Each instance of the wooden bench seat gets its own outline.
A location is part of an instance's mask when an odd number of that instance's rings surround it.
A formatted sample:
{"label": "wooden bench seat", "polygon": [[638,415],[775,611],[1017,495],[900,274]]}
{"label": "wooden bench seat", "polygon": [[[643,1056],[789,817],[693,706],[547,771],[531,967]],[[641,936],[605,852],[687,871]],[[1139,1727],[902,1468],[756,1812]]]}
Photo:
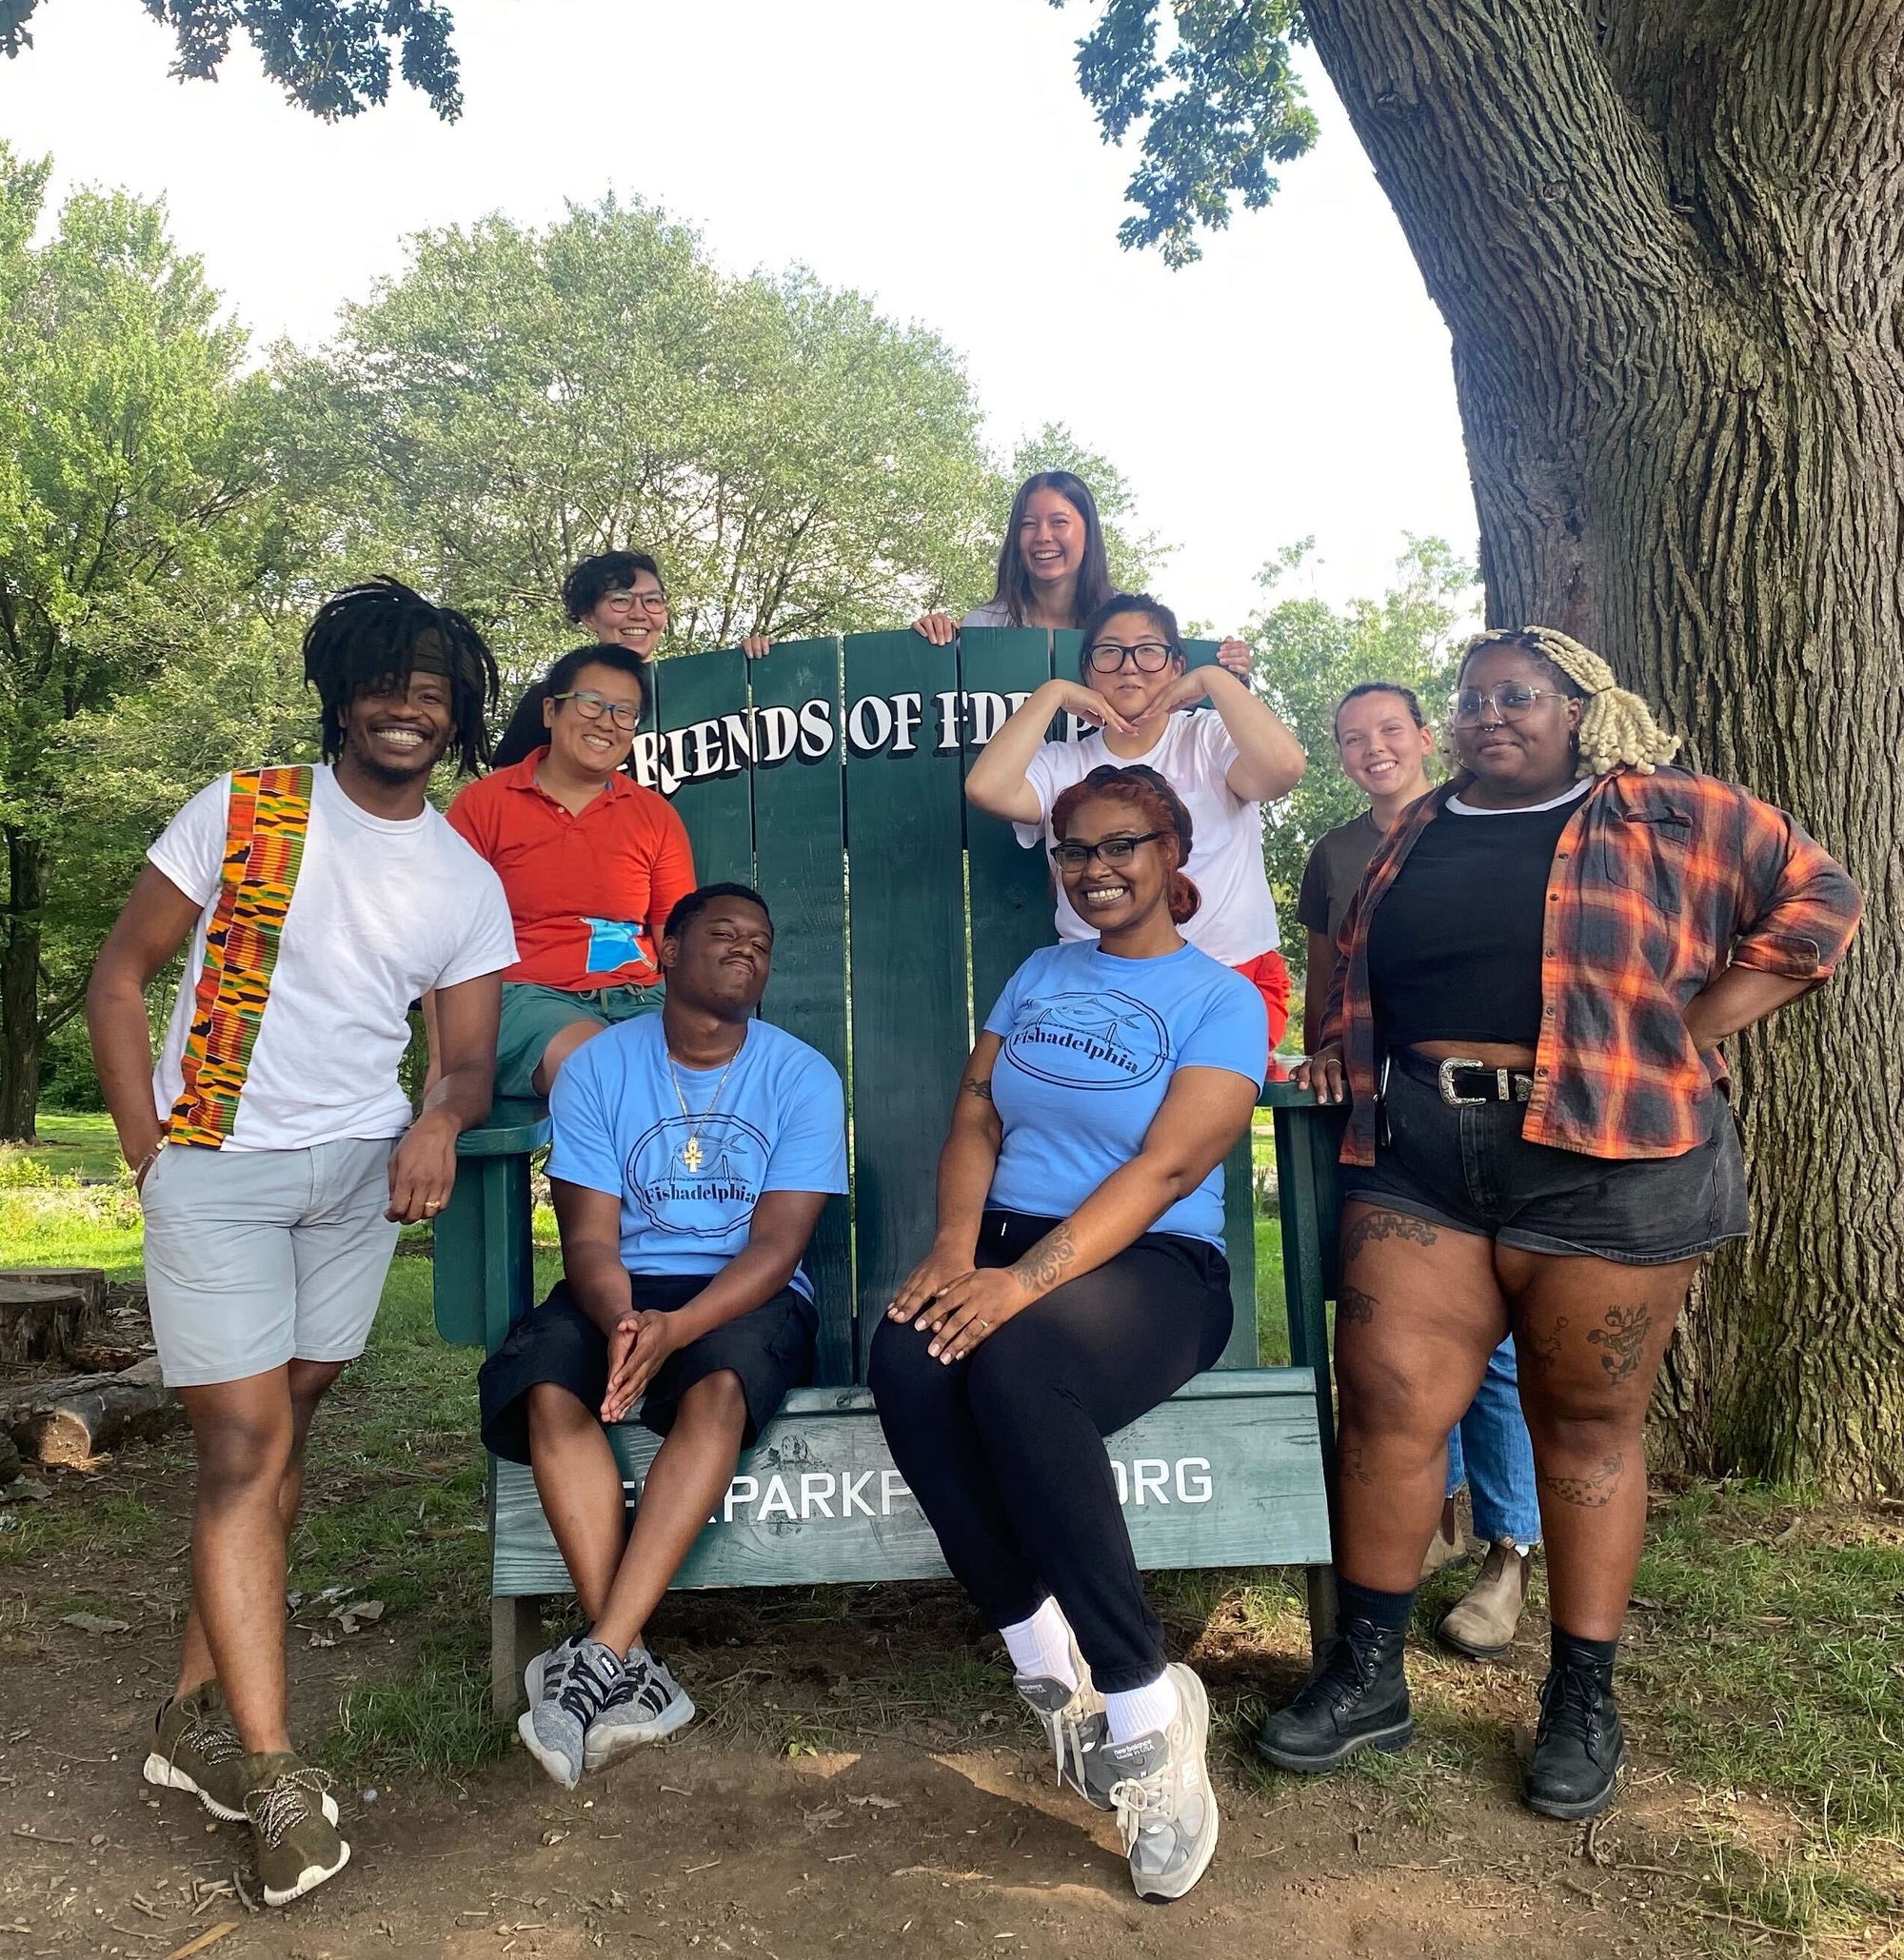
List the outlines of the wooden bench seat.
{"label": "wooden bench seat", "polygon": [[[935,1162],[970,1031],[1021,958],[1052,936],[1043,860],[962,802],[962,769],[1015,702],[1055,671],[1075,672],[1077,635],[988,630],[939,650],[907,633],[784,645],[751,668],[737,652],[694,656],[660,666],[657,728],[643,737],[636,761],[683,811],[704,881],[733,879],[761,888],[776,918],[775,969],[763,1012],[826,1054],[848,1080],[853,1196],[828,1203],[806,1260],[821,1316],[816,1386],[795,1392],[740,1469],[676,1582],[689,1588],[932,1578],[945,1571],[930,1529],[890,1461],[863,1378],[863,1349],[886,1297],[930,1239]],[[1147,1569],[1296,1564],[1309,1569],[1312,1630],[1326,1633],[1334,1611],[1327,1576],[1333,1427],[1324,1299],[1332,1293],[1338,1114],[1279,1081],[1260,1097],[1273,1113],[1290,1366],[1257,1367],[1254,1198],[1247,1139],[1228,1162],[1226,1230],[1238,1318],[1221,1364],[1109,1441],[1139,1564]],[[462,1138],[456,1193],[435,1226],[435,1317],[442,1337],[492,1352],[535,1298],[530,1159],[548,1135],[541,1104],[499,1100],[487,1122]],[[521,1669],[539,1639],[539,1601],[569,1586],[526,1467],[491,1462],[492,1681],[499,1713],[521,1701]],[[632,1505],[658,1440],[631,1422],[610,1431]]]}

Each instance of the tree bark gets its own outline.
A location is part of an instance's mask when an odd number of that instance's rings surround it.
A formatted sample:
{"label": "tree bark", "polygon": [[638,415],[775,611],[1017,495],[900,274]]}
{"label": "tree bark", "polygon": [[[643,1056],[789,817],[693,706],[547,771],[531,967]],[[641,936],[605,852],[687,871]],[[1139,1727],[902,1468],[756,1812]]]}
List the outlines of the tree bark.
{"label": "tree bark", "polygon": [[1476,496],[1491,624],[1555,624],[1599,649],[1686,742],[1686,760],[1788,808],[1849,867],[1871,907],[1854,952],[1829,989],[1732,1044],[1755,1217],[1753,1238],[1713,1260],[1668,1367],[1661,1448],[1690,1467],[1809,1481],[1856,1495],[1904,1490],[1904,1303],[1899,1295],[1903,1098],[1894,1001],[1904,940],[1904,803],[1895,791],[1904,730],[1904,12],[1891,0],[1736,0],[1724,7],[1630,0],[1308,0],[1305,17],[1447,323]]}
{"label": "tree bark", "polygon": [[33,1142],[42,1040],[38,987],[42,944],[40,915],[45,900],[43,860],[38,842],[14,826],[7,826],[8,895],[0,913],[0,1142]]}

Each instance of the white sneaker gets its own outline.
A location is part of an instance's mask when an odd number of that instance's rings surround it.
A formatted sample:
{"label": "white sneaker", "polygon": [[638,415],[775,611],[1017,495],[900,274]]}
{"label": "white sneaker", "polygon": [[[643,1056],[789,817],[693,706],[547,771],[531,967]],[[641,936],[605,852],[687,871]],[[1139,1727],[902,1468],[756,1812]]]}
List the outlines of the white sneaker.
{"label": "white sneaker", "polygon": [[593,1771],[636,1747],[664,1740],[690,1722],[696,1713],[694,1704],[662,1661],[646,1649],[637,1645],[626,1656],[622,1678],[585,1730],[584,1767]]}
{"label": "white sneaker", "polygon": [[1101,1748],[1108,1734],[1103,1703],[1073,1637],[1070,1643],[1070,1660],[1079,1684],[1074,1690],[1054,1677],[1014,1674],[1013,1686],[1041,1721],[1053,1754],[1059,1782],[1105,1812],[1115,1808],[1110,1797],[1110,1779],[1100,1769]]}
{"label": "white sneaker", "polygon": [[1164,1730],[1121,1743],[1106,1742],[1099,1752],[1105,1772],[1115,1777],[1110,1788],[1138,1895],[1165,1900],[1180,1898],[1192,1889],[1208,1868],[1220,1835],[1218,1810],[1205,1761],[1209,1719],[1207,1698],[1200,1678],[1186,1665],[1171,1664],[1166,1675],[1178,1692],[1179,1711]]}

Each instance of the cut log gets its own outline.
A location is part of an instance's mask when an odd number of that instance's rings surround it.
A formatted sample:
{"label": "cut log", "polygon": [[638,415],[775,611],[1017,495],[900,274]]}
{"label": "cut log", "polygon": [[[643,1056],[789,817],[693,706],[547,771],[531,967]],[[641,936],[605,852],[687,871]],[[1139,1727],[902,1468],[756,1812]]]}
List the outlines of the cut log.
{"label": "cut log", "polygon": [[87,1293],[82,1287],[52,1280],[30,1280],[13,1276],[0,1278],[0,1365],[18,1365],[64,1357],[70,1349],[80,1343],[88,1314]]}
{"label": "cut log", "polygon": [[27,1457],[50,1465],[83,1466],[113,1445],[168,1430],[184,1417],[176,1393],[164,1387],[156,1356],[118,1373],[64,1378],[0,1391],[0,1423]]}
{"label": "cut log", "polygon": [[102,1313],[108,1301],[109,1284],[104,1269],[73,1267],[27,1267],[23,1268],[0,1268],[0,1283],[12,1280],[63,1289],[77,1289],[83,1295],[87,1313]]}

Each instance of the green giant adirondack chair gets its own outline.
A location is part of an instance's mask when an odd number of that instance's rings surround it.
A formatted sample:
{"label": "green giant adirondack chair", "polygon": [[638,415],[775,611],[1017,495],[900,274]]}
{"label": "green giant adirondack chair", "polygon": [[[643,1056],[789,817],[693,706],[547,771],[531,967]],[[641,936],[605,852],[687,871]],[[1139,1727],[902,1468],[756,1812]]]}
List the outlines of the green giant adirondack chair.
{"label": "green giant adirondack chair", "polygon": [[[964,767],[1015,706],[1053,673],[1076,674],[1079,635],[984,629],[940,649],[908,631],[787,643],[751,665],[735,650],[669,660],[657,670],[656,725],[637,738],[636,774],[672,798],[691,835],[700,878],[757,885],[777,923],[773,974],[762,1012],[825,1054],[848,1082],[852,1193],[828,1204],[806,1257],[822,1322],[814,1387],[798,1391],[748,1455],[677,1580],[689,1588],[921,1578],[944,1572],[932,1533],[888,1456],[863,1379],[865,1351],[885,1301],[933,1236],[935,1170],[961,1064],[1004,980],[1026,955],[1054,937],[1046,860],[962,800]],[[1261,1097],[1274,1109],[1291,1367],[1258,1368],[1252,1180],[1247,1142],[1229,1161],[1226,1236],[1238,1314],[1222,1363],[1109,1442],[1139,1563],[1147,1568],[1297,1564],[1310,1568],[1312,1623],[1326,1629],[1333,1428],[1323,1303],[1334,1257],[1336,1117],[1279,1082]],[[533,1300],[528,1159],[548,1134],[540,1104],[504,1102],[462,1142],[458,1186],[435,1231],[435,1317],[443,1337],[493,1350]],[[539,1640],[538,1602],[569,1587],[526,1467],[491,1463],[493,1684],[499,1713],[520,1700],[522,1667]],[[635,1424],[611,1432],[633,1502],[658,1440]]]}

